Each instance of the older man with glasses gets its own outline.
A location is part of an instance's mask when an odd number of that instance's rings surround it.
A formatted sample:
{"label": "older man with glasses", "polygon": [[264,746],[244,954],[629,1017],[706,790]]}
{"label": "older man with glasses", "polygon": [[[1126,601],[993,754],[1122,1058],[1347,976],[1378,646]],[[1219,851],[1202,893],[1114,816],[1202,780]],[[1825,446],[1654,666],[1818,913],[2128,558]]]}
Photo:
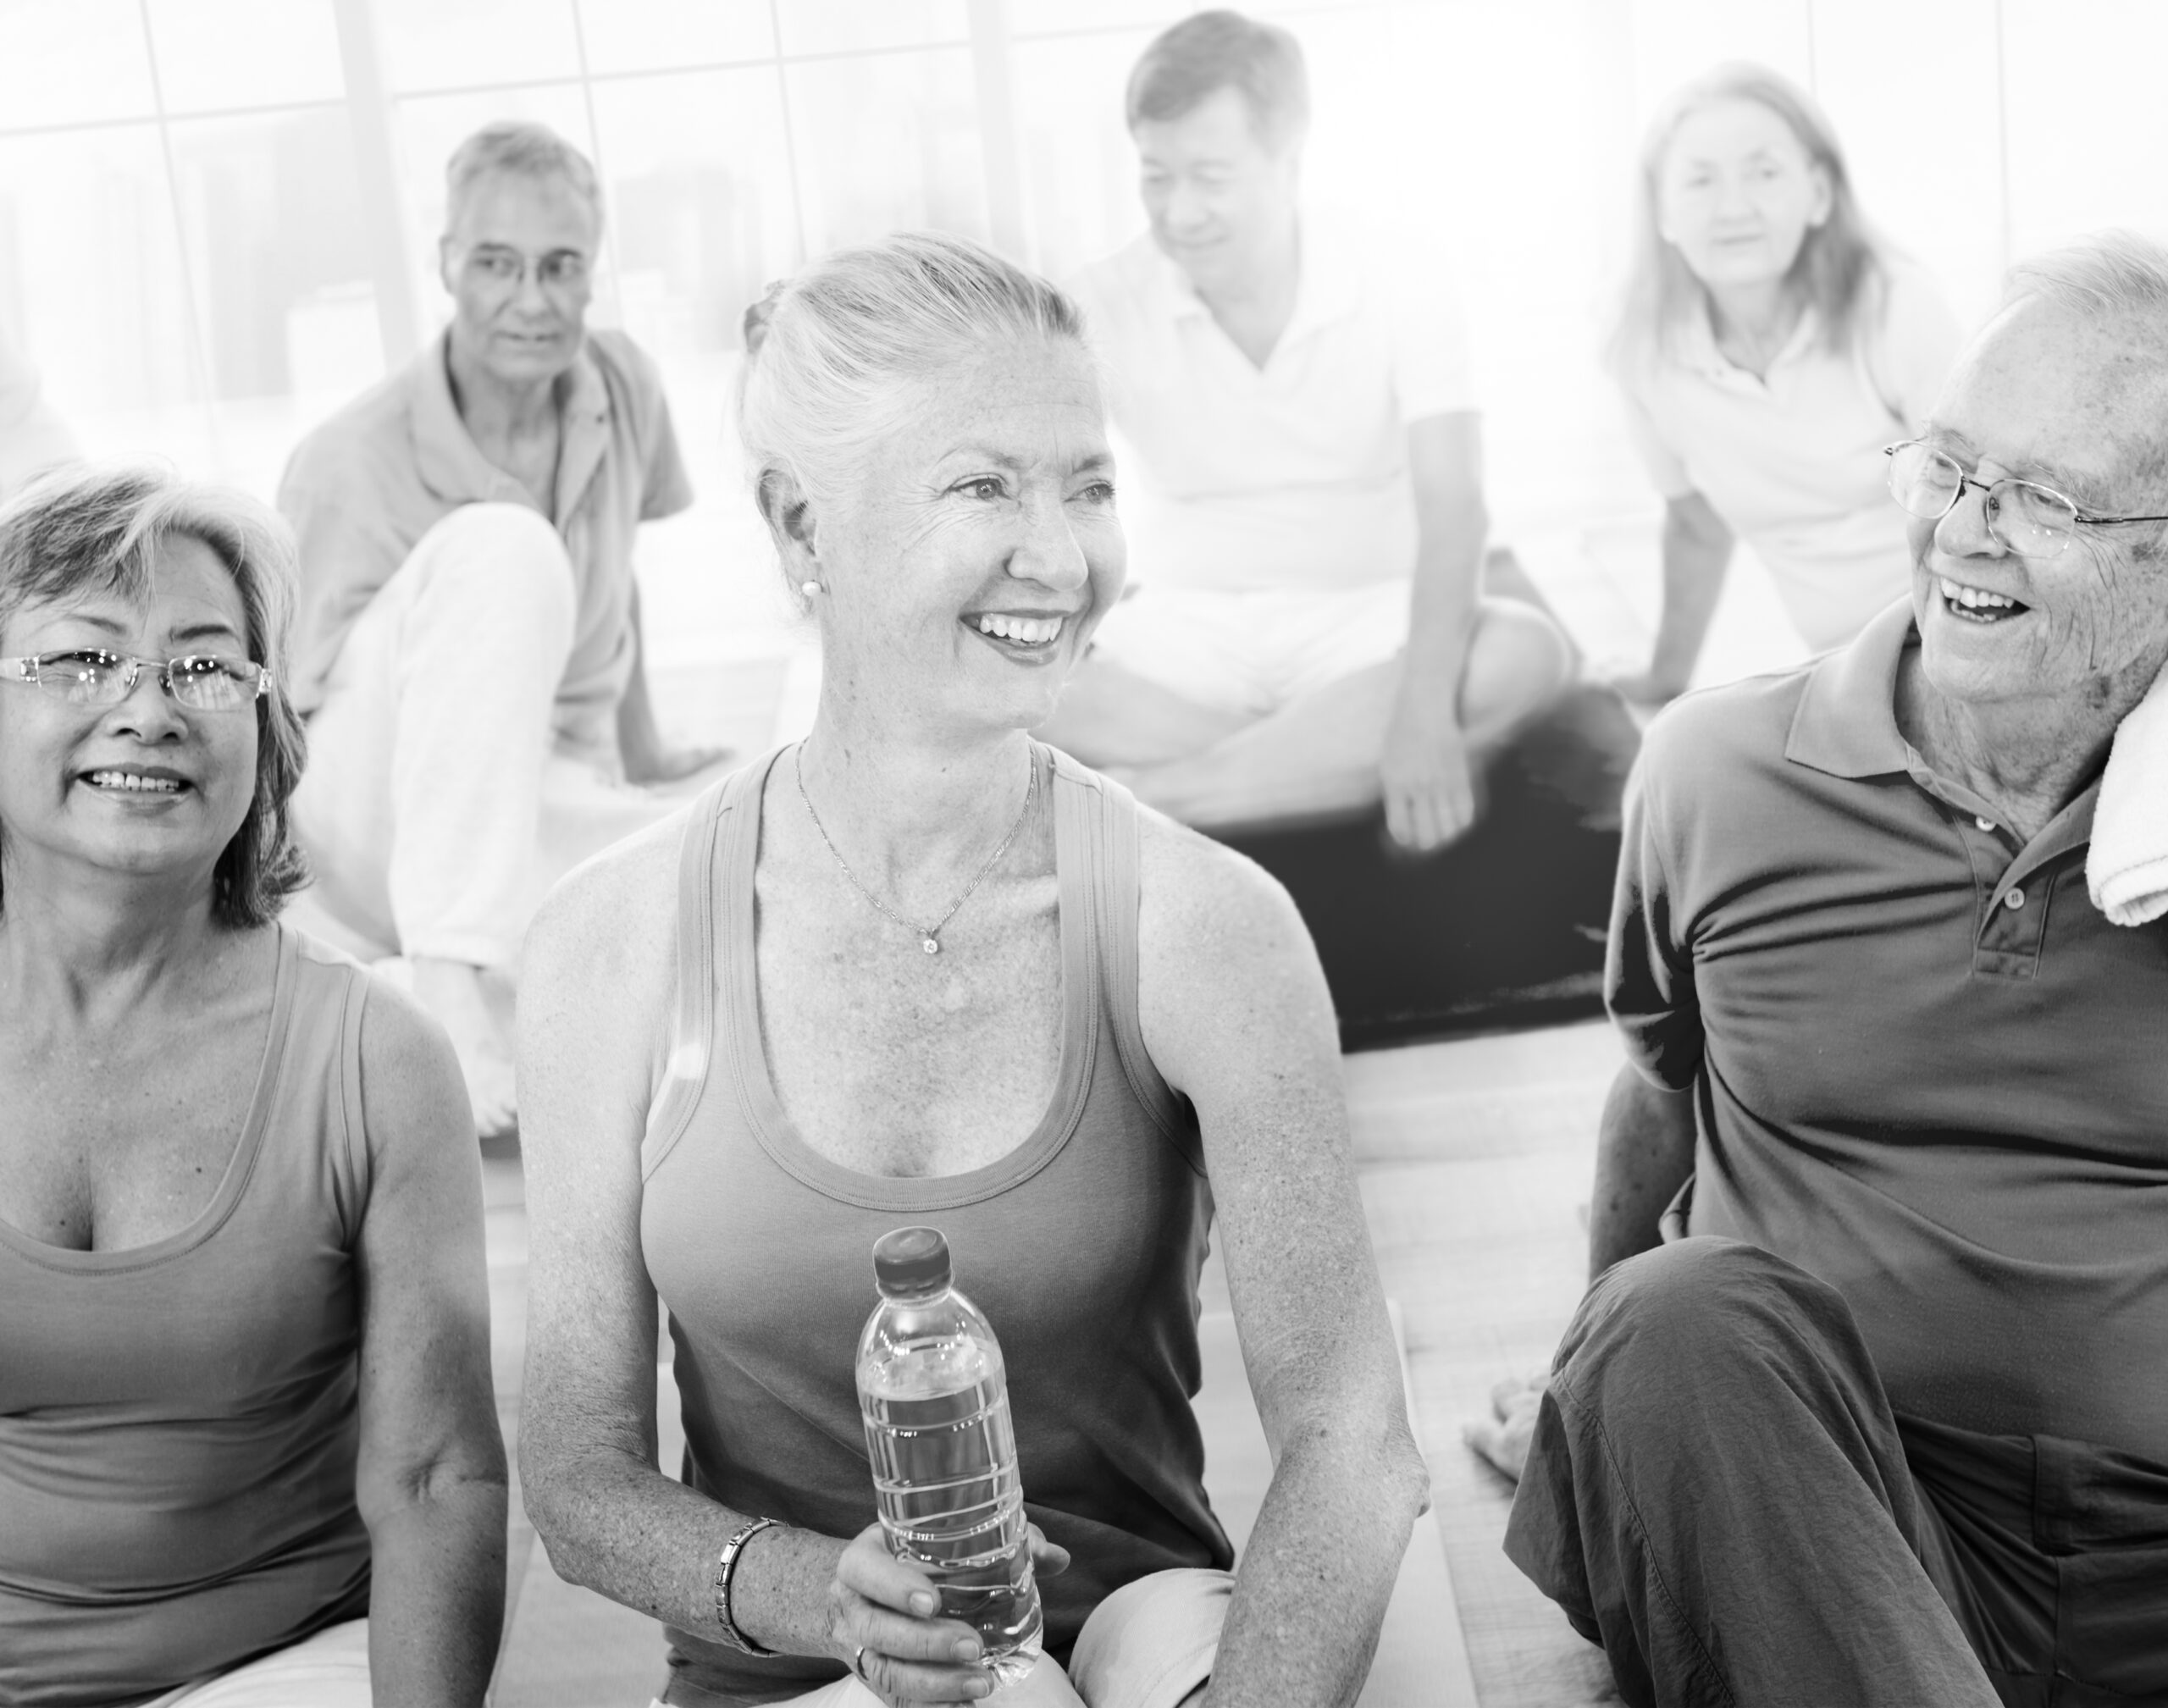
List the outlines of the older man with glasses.
{"label": "older man with glasses", "polygon": [[298,534],[303,588],[295,645],[295,700],[310,719],[311,764],[296,803],[323,907],[370,948],[410,961],[415,994],[451,1031],[484,1135],[513,1120],[511,1050],[484,980],[512,969],[528,920],[552,880],[581,859],[661,815],[672,803],[633,787],[687,777],[720,755],[668,750],[658,738],[643,673],[632,552],[636,528],[692,501],[655,365],[622,333],[584,328],[601,218],[596,177],[586,158],[541,125],[500,122],[467,139],[451,158],[441,272],[456,310],[444,339],[308,435],[288,466],[279,502]]}
{"label": "older man with glasses", "polygon": [[1591,1280],[1539,1408],[1507,1550],[1607,1655],[1629,1704],[2079,1705],[2168,1701],[2168,922],[2114,924],[2088,898],[2085,868],[2110,743],[2168,662],[2168,252],[2114,235],[2018,268],[2002,311],[1963,356],[1921,440],[1891,448],[1892,492],[1912,517],[1913,591],[1847,648],[1802,669],[1687,699],[1652,727],[1629,819],[1612,936],[1608,996],[1631,1057],[1605,1109],[1591,1224]]}

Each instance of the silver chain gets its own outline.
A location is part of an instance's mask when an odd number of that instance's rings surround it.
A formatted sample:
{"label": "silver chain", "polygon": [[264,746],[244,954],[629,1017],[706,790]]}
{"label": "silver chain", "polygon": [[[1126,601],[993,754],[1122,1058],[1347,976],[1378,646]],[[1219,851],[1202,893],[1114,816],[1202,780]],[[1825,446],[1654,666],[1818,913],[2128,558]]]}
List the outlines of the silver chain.
{"label": "silver chain", "polygon": [[1036,796],[1037,765],[1035,758],[1029,767],[1026,799],[1017,817],[987,860],[940,918],[929,926],[919,926],[895,912],[858,879],[827,832],[804,786],[801,743],[794,751],[794,772],[796,786],[815,828],[846,879],[871,906],[888,919],[920,937],[922,951],[930,957],[941,952],[937,936],[1009,849],[1027,819]]}

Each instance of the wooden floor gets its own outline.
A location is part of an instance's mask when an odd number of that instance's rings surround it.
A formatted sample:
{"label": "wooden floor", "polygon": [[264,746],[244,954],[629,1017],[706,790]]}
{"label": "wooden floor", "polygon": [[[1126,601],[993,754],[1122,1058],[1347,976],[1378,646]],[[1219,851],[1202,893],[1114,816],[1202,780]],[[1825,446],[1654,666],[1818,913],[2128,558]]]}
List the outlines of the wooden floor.
{"label": "wooden floor", "polygon": [[[1347,1078],[1361,1187],[1384,1285],[1402,1315],[1414,1411],[1424,1439],[1458,1617],[1481,1708],[1571,1708],[1612,1700],[1603,1661],[1506,1561],[1499,1549],[1512,1491],[1463,1445],[1461,1425],[1483,1411],[1494,1382],[1543,1368],[1579,1293],[1585,1250],[1580,1213],[1591,1175],[1596,1114],[1621,1057],[1607,1026],[1594,1024],[1361,1054],[1347,1059]],[[557,1584],[522,1521],[514,1525],[515,1593],[546,1600],[548,1617],[517,1619],[498,1687],[498,1708],[638,1708],[659,1680],[659,1643],[646,1623]],[[508,1440],[515,1440],[526,1302],[526,1219],[517,1152],[500,1145],[484,1155],[496,1380]],[[1224,1286],[1214,1279],[1206,1308],[1225,1307]]]}

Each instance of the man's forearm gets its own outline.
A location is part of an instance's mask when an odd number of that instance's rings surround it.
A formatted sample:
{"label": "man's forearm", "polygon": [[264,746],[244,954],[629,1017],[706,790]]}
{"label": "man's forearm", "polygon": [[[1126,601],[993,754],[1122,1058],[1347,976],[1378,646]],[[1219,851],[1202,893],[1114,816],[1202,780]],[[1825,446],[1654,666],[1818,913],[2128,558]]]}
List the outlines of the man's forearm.
{"label": "man's forearm", "polygon": [[1479,506],[1452,519],[1426,518],[1411,590],[1406,681],[1408,688],[1425,686],[1456,696],[1475,621],[1486,518]]}
{"label": "man's forearm", "polygon": [[1658,1219],[1694,1169],[1695,1136],[1693,1093],[1660,1091],[1629,1065],[1622,1069],[1608,1095],[1601,1117],[1590,1224],[1590,1278],[1592,1281],[1614,1263],[1660,1243]]}

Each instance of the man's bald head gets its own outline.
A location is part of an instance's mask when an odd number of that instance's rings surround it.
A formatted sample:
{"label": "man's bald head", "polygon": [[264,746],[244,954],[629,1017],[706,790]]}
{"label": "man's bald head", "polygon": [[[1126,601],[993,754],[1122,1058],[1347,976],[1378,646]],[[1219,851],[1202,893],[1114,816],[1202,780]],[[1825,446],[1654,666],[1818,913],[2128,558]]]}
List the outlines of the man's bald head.
{"label": "man's bald head", "polygon": [[2017,264],[2006,277],[2001,319],[2039,314],[2055,316],[2074,329],[2086,372],[2084,383],[2102,433],[2114,443],[2122,489],[2104,500],[2150,511],[2168,507],[2149,500],[2168,496],[2168,250],[2128,230],[2110,230]]}

